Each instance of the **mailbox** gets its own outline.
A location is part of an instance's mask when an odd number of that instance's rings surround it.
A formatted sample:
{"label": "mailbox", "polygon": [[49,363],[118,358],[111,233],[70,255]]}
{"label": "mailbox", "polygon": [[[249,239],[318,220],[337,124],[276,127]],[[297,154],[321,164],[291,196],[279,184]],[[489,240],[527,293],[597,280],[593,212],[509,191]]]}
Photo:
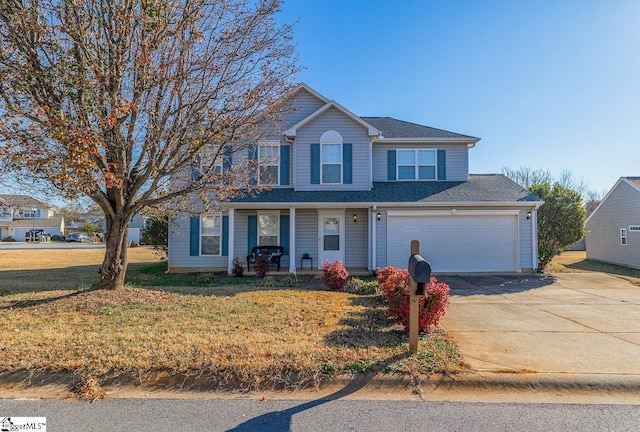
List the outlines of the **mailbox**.
{"label": "mailbox", "polygon": [[417,285],[416,294],[419,295],[423,295],[424,293],[425,284],[430,283],[431,273],[431,268],[429,263],[421,255],[415,254],[409,258],[409,263],[408,267],[409,275]]}

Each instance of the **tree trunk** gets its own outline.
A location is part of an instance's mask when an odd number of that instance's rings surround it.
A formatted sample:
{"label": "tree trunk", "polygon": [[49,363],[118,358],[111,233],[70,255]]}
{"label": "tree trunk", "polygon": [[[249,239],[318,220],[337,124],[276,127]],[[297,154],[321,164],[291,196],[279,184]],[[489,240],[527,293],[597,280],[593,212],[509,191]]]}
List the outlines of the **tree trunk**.
{"label": "tree trunk", "polygon": [[100,282],[94,285],[92,289],[116,289],[123,288],[128,263],[127,258],[128,234],[128,228],[129,220],[126,218],[118,218],[111,220],[107,219],[107,226],[105,240],[106,247],[104,260],[100,270]]}

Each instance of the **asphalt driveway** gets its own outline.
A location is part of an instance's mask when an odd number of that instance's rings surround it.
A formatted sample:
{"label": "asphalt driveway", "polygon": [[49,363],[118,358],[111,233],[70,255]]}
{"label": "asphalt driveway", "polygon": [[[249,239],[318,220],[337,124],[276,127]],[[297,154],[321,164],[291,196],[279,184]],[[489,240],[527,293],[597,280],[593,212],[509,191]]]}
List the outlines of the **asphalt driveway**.
{"label": "asphalt driveway", "polygon": [[559,374],[607,374],[640,377],[640,288],[622,279],[595,272],[581,273],[555,273],[549,276],[532,275],[478,276],[443,276],[438,278],[449,284],[451,289],[451,305],[441,324],[453,336],[466,360],[475,371],[496,372],[514,371]]}

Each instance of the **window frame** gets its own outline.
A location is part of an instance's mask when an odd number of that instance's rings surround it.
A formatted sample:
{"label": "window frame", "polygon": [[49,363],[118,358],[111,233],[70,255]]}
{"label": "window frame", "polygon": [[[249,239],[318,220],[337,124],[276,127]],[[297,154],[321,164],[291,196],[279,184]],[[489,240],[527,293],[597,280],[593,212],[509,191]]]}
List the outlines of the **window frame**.
{"label": "window frame", "polygon": [[[37,209],[20,209],[19,212],[19,218],[29,219],[33,219],[37,218]],[[25,212],[29,212],[28,214]]]}
{"label": "window frame", "polygon": [[[258,176],[258,180],[257,178],[259,184],[270,185],[274,186],[280,184],[280,147],[281,143],[278,141],[263,141],[258,143],[257,150]],[[263,167],[275,167],[276,182],[264,182],[262,178]],[[273,160],[268,161],[269,163],[262,163],[262,149],[266,147],[270,147],[275,148],[275,156]]]}
{"label": "window frame", "polygon": [[620,228],[620,243],[622,246],[626,246],[628,243],[627,233],[627,229],[625,228]]}
{"label": "window frame", "polygon": [[[334,185],[338,185],[343,184],[343,168],[344,164],[343,143],[339,142],[325,142],[320,144],[320,184]],[[325,162],[323,156],[324,152],[323,151],[324,146],[339,146],[339,163],[333,162]],[[324,167],[327,166],[336,166],[336,164],[339,168],[339,182],[325,182],[323,172],[324,174]]]}
{"label": "window frame", "polygon": [[[211,214],[209,215],[202,215],[200,218],[200,231],[199,235],[200,243],[200,256],[222,256],[222,214]],[[218,246],[219,244],[219,249],[218,254],[204,253],[203,248],[203,237],[218,237],[219,239]],[[218,223],[219,233],[208,234],[204,235],[204,225],[205,219],[218,219]],[[215,221],[214,223],[214,229],[215,227]]]}
{"label": "window frame", "polygon": [[628,228],[628,232],[640,232],[640,225],[630,225]]}
{"label": "window frame", "polygon": [[[400,148],[396,150],[396,177],[397,181],[438,181],[438,156],[437,149],[411,148]],[[424,151],[433,153],[434,164],[420,164],[419,157],[420,151]],[[414,152],[414,164],[400,164],[400,152]],[[400,167],[413,167],[414,173],[414,178],[401,178],[400,173]],[[433,167],[434,173],[433,178],[420,178],[420,167]]]}
{"label": "window frame", "polygon": [[269,246],[272,244],[261,244],[260,239],[261,241],[261,216],[275,216],[276,220],[275,227],[275,234],[269,234],[262,237],[276,237],[276,246],[280,246],[280,211],[276,210],[274,211],[257,211],[257,223],[256,236],[257,234],[256,245],[259,246]]}

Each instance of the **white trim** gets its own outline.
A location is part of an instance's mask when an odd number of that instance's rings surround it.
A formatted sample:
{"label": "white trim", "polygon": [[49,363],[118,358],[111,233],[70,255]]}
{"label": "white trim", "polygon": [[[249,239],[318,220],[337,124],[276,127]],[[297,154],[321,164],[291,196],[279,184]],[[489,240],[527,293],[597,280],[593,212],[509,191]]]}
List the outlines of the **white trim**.
{"label": "white trim", "polygon": [[628,232],[640,232],[640,225],[629,225],[628,230]]}
{"label": "white trim", "polygon": [[395,210],[387,210],[387,217],[407,217],[450,216],[518,216],[521,212],[518,210],[465,210],[452,209],[448,210],[417,210],[413,211]]}
{"label": "white trim", "polygon": [[372,246],[371,253],[371,263],[370,270],[376,270],[377,266],[377,207],[373,206],[370,211],[372,221],[370,225],[372,227],[371,232],[372,232],[371,237],[371,242]]}
{"label": "white trim", "polygon": [[228,245],[228,273],[232,275],[233,266],[233,262],[235,253],[234,244],[235,238],[234,240],[235,220],[235,209],[228,209],[228,233],[227,237]]}
{"label": "white trim", "polygon": [[620,245],[625,246],[629,245],[628,244],[628,238],[627,229],[625,228],[620,228]]}
{"label": "white trim", "polygon": [[376,137],[381,135],[381,131],[380,131],[354,114],[350,111],[335,101],[330,100],[323,106],[300,121],[295,125],[285,131],[285,136],[290,137],[296,137],[297,130],[323,113],[332,107],[336,109],[364,128],[368,130],[368,135],[372,137]]}
{"label": "white trim", "polygon": [[537,221],[538,219],[537,210],[533,210],[531,219],[532,229],[531,228],[532,236],[532,269],[536,270],[539,268],[538,257],[538,227]]}
{"label": "white trim", "polygon": [[305,83],[300,83],[297,87],[292,90],[290,94],[285,97],[288,98],[293,98],[299,92],[304,89],[305,90],[312,95],[318,99],[325,103],[328,102],[328,98],[327,98],[309,86]]}
{"label": "white trim", "polygon": [[538,209],[545,201],[525,202],[386,202],[382,203],[378,202],[368,202],[364,201],[362,202],[262,202],[232,203],[225,203],[224,206],[229,208],[248,209],[255,209],[256,207],[267,208],[281,208],[290,205],[295,205],[296,208],[317,208],[319,206],[331,208],[369,207],[375,205],[380,205],[386,208],[391,207],[407,208],[438,207],[442,208],[469,207],[509,207]]}
{"label": "white trim", "polygon": [[345,238],[346,212],[346,208],[341,208],[339,209],[318,209],[318,241],[317,245],[318,251],[318,269],[322,268],[323,260],[323,246],[322,246],[324,238],[323,227],[323,217],[338,217],[340,221],[339,248],[340,260],[345,264]]}
{"label": "white trim", "polygon": [[289,257],[290,263],[289,268],[289,272],[295,275],[296,273],[296,238],[295,234],[296,230],[296,224],[295,220],[296,216],[296,209],[292,206],[289,210]]}

